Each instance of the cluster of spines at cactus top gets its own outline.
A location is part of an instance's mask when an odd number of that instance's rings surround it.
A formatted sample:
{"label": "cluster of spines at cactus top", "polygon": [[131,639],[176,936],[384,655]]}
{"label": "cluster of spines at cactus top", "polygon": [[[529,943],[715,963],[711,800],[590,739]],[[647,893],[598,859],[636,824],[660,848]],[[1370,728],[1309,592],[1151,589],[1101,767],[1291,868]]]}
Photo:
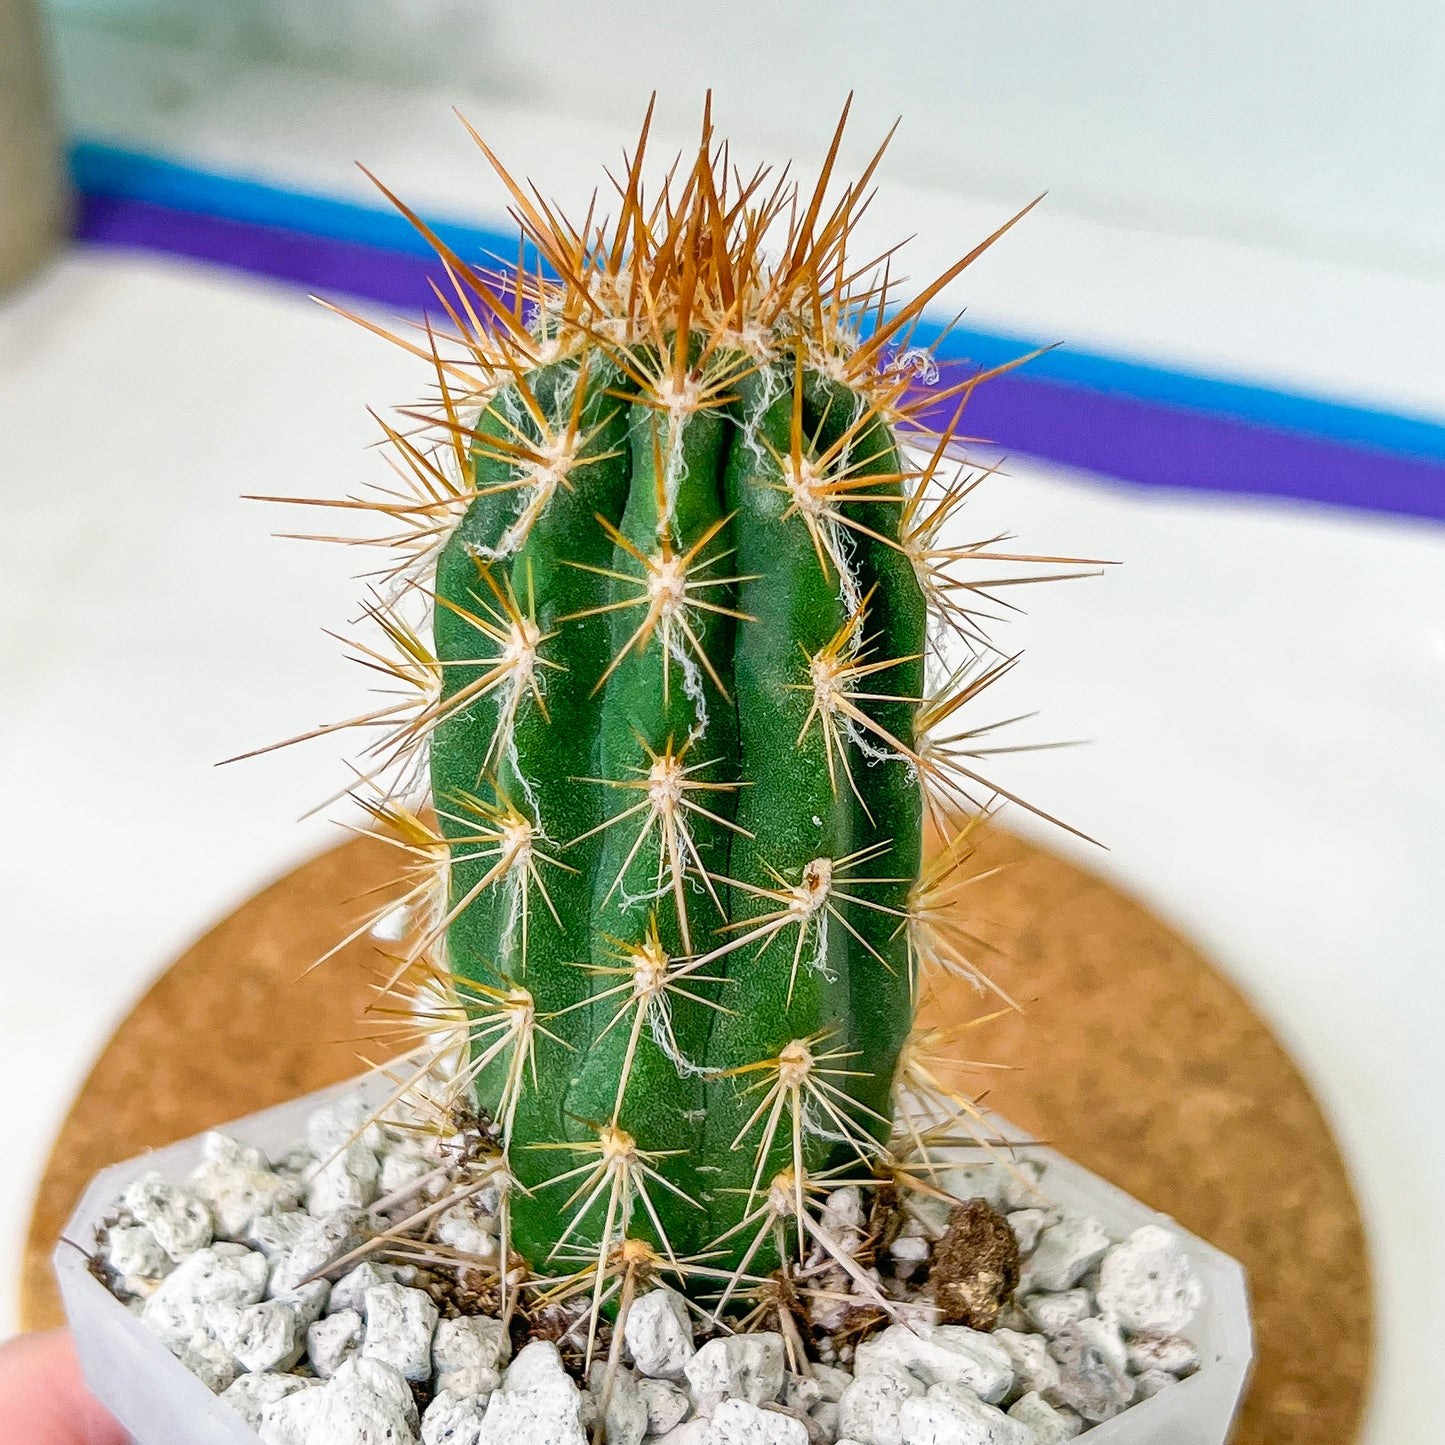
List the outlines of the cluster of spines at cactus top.
{"label": "cluster of spines at cactus top", "polygon": [[[648,124],[614,191],[615,218],[571,223],[510,176],[487,148],[536,263],[505,280],[457,255],[418,220],[448,270],[446,337],[431,324],[400,342],[430,365],[435,394],[386,431],[400,485],[348,504],[381,513],[398,559],[367,609],[383,636],[360,659],[385,677],[386,700],[355,722],[378,731],[362,762],[368,808],[414,856],[405,897],[417,919],[391,981],[423,979],[421,1072],[474,1095],[493,1124],[508,1180],[503,1225],[532,1280],[604,1301],[659,1273],[721,1310],[792,1252],[833,1248],[816,1219],[820,1196],[841,1181],[927,1171],[927,1130],[905,1102],[951,1116],[965,1106],[933,1069],[950,1042],[912,1031],[918,997],[939,970],[985,982],[953,904],[966,881],[970,831],[999,794],[977,771],[987,726],[969,725],[961,710],[1011,665],[983,632],[1000,564],[1062,562],[949,541],[950,524],[976,478],[953,465],[953,429],[979,373],[918,388],[911,330],[927,305],[995,236],[897,308],[885,258],[860,264],[849,248],[883,150],[831,200],[843,122],[812,192],[763,171],[740,175],[706,119],[698,154],[649,192],[643,176]],[[931,862],[922,856],[926,812],[943,838]],[[413,795],[429,780],[430,814]]]}

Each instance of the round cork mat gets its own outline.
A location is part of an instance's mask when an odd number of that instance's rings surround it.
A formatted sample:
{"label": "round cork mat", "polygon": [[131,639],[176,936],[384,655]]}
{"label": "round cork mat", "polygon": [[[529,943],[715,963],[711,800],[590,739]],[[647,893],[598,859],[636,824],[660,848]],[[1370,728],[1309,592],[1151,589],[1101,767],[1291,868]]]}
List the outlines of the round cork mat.
{"label": "round cork mat", "polygon": [[[1257,1333],[1258,1363],[1237,1436],[1238,1445],[1349,1445],[1357,1438],[1371,1356],[1372,1298],[1363,1231],[1345,1167],[1317,1104],[1291,1061],[1247,1001],[1186,941],[1102,879],[999,829],[982,838],[978,864],[1001,870],[967,890],[969,926],[1000,950],[994,976],[1027,1010],[968,1034],[970,1058],[1010,1062],[1012,1069],[961,1075],[959,1081],[1013,1121],[1240,1259],[1249,1271]],[[90,1176],[111,1163],[353,1075],[378,966],[369,944],[357,941],[324,967],[302,976],[308,964],[345,935],[394,875],[394,849],[362,838],[317,857],[258,895],[214,928],[165,973],[116,1033],[84,1085],[56,1143],[34,1210],[21,1301],[27,1328],[62,1322],[48,1260],[60,1229]],[[932,1023],[957,1022],[985,1011],[974,992],[962,984],[931,1001]]]}

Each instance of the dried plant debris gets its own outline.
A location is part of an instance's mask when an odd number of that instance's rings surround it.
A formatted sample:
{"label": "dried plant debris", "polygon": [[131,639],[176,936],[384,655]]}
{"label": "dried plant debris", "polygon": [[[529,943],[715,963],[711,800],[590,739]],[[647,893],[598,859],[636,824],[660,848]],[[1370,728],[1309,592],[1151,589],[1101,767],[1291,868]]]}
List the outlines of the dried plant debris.
{"label": "dried plant debris", "polygon": [[[710,1306],[670,1288],[668,1260],[636,1251],[603,1282],[531,1275],[504,1242],[508,1189],[486,1121],[450,1112],[441,1128],[397,1105],[380,1116],[357,1095],[319,1109],[294,1147],[278,1159],[219,1133],[206,1138],[201,1164],[181,1183],[150,1174],[130,1186],[105,1218],[92,1270],[211,1389],[235,1407],[267,1445],[344,1445],[383,1437],[402,1445],[570,1445],[668,1438],[676,1445],[831,1445],[964,1445],[977,1440],[1032,1445],[1065,1440],[1153,1395],[1200,1366],[1186,1330],[1203,1299],[1179,1237],[1151,1224],[1122,1241],[1052,1203],[1037,1163],[1011,1156],[937,1168],[932,1178],[843,1178],[820,1197],[802,1243],[769,1272],[739,1280],[718,1270]],[[338,1189],[355,1201],[332,1209]]]}
{"label": "dried plant debris", "polygon": [[965,1325],[978,1330],[993,1330],[1005,1303],[1011,1299],[1019,1280],[1020,1248],[1005,1216],[983,1199],[974,1198],[952,1208],[944,1236],[934,1248],[928,1278],[934,1300],[944,1323]]}

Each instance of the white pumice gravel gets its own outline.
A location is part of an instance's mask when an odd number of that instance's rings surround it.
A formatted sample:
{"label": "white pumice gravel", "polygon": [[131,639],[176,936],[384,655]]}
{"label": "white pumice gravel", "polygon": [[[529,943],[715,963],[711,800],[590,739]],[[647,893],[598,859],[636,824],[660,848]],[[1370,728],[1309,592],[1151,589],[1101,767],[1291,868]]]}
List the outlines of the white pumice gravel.
{"label": "white pumice gravel", "polygon": [[638,1297],[629,1311],[624,1328],[624,1340],[639,1373],[650,1378],[676,1380],[683,1378],[685,1367],[695,1353],[694,1334],[687,1308],[680,1296],[670,1289],[660,1288]]}
{"label": "white pumice gravel", "polygon": [[379,1188],[381,1197],[391,1197],[436,1171],[437,1160],[418,1149],[403,1146],[381,1156]]}
{"label": "white pumice gravel", "polygon": [[240,1242],[254,1221],[267,1214],[294,1210],[300,1201],[301,1190],[296,1179],[273,1172],[263,1153],[220,1132],[207,1133],[202,1144],[202,1162],[188,1175],[187,1187],[209,1207],[217,1237]]}
{"label": "white pumice gravel", "polygon": [[1140,1375],[1152,1371],[1162,1371],[1178,1378],[1195,1371],[1199,1364],[1199,1352],[1190,1340],[1179,1336],[1160,1336],[1142,1335],[1127,1337],[1126,1342],[1126,1355],[1130,1370]]}
{"label": "white pumice gravel", "polygon": [[1001,1180],[999,1191],[999,1206],[1004,1213],[1032,1207],[1046,1207],[1049,1203],[1046,1190],[1042,1188],[1044,1165],[1036,1159],[1024,1158],[1011,1161],[998,1169]]}
{"label": "white pumice gravel", "polygon": [[337,1278],[333,1284],[330,1297],[329,1312],[351,1310],[360,1313],[364,1311],[365,1297],[368,1290],[381,1284],[398,1282],[398,1273],[394,1267],[365,1260]]}
{"label": "white pumice gravel", "polygon": [[1026,1425],[1032,1430],[1036,1445],[1060,1445],[1076,1437],[1083,1429],[1083,1420],[1069,1411],[1056,1409],[1050,1405],[1037,1393],[1031,1393],[1022,1397],[1010,1407],[1008,1413],[1011,1418]]}
{"label": "white pumice gravel", "polygon": [[[105,1258],[111,1269],[125,1280],[157,1282],[172,1270],[173,1261],[157,1240],[153,1232],[145,1225],[117,1226],[110,1231],[105,1244]],[[142,1292],[131,1287],[133,1293]]]}
{"label": "white pumice gravel", "polygon": [[487,1396],[500,1385],[500,1372],[509,1344],[503,1324],[500,1320],[479,1316],[442,1320],[437,1324],[432,1342],[432,1373],[436,1389],[470,1397]]}
{"label": "white pumice gravel", "polygon": [[291,1374],[265,1373],[250,1373],[239,1376],[222,1394],[221,1398],[242,1416],[251,1430],[258,1430],[266,1407],[300,1391],[319,1386],[318,1381]]}
{"label": "white pumice gravel", "polygon": [[962,1326],[945,1325],[913,1328],[892,1324],[871,1340],[857,1346],[856,1371],[862,1375],[876,1363],[890,1363],[903,1367],[927,1385],[942,1383],[965,1386],[989,1403],[1004,1398],[1012,1382],[1013,1372],[1008,1352],[985,1333]]}
{"label": "white pumice gravel", "polygon": [[304,1330],[321,1318],[327,1311],[331,1289],[330,1283],[324,1279],[317,1279],[273,1297],[294,1309]]}
{"label": "white pumice gravel", "polygon": [[1102,1257],[1097,1297],[1102,1310],[1115,1316],[1127,1330],[1174,1336],[1184,1329],[1202,1303],[1202,1289],[1178,1236],[1158,1225],[1144,1225]]}
{"label": "white pumice gravel", "polygon": [[307,1354],[313,1370],[322,1380],[331,1378],[342,1364],[360,1350],[364,1332],[364,1322],[361,1314],[352,1308],[331,1314],[311,1325],[307,1335]]}
{"label": "white pumice gravel", "polygon": [[421,1427],[421,1445],[478,1445],[482,1438],[486,1409],[486,1400],[474,1395],[460,1395],[448,1390],[442,1390],[435,1395],[422,1416]]}
{"label": "white pumice gravel", "polygon": [[169,1297],[158,1300],[153,1293],[142,1300],[132,1301],[132,1307],[148,1331],[178,1355],[181,1347],[197,1335],[205,1335],[206,1310],[193,1298]]}
{"label": "white pumice gravel", "polygon": [[840,1411],[836,1402],[822,1401],[813,1407],[808,1416],[810,1424],[810,1438],[821,1434],[825,1442],[834,1442],[839,1435]]}
{"label": "white pumice gravel", "polygon": [[639,1445],[648,1429],[649,1415],[647,1403],[640,1391],[638,1378],[626,1368],[616,1369],[611,1375],[603,1362],[597,1360],[592,1367],[590,1385],[594,1414],[603,1418],[607,1445]]}
{"label": "white pumice gravel", "polygon": [[555,1345],[546,1341],[534,1341],[520,1350],[503,1379],[502,1387],[490,1396],[478,1445],[587,1445],[587,1431],[584,1419],[584,1401],[590,1403],[564,1368]]}
{"label": "white pumice gravel", "polygon": [[1148,1370],[1135,1377],[1135,1401],[1151,1398],[1169,1385],[1175,1383],[1177,1377],[1163,1370]]}
{"label": "white pumice gravel", "polygon": [[257,1432],[264,1445],[307,1445],[319,1432],[321,1414],[324,1409],[323,1388],[301,1392],[295,1392],[263,1407]]}
{"label": "white pumice gravel", "polygon": [[1051,1402],[1068,1406],[1087,1420],[1097,1422],[1112,1418],[1132,1401],[1134,1390],[1133,1382],[1127,1372],[1127,1355],[1117,1325],[1111,1319],[1094,1317],[1067,1326],[1050,1342],[1050,1350],[1060,1367],[1060,1382],[1045,1395]]}
{"label": "white pumice gravel", "polygon": [[784,1382],[784,1343],[781,1335],[772,1332],[728,1336],[712,1340],[703,1345],[687,1363],[684,1372],[687,1378],[694,1407],[699,1416],[710,1416],[725,1399],[740,1399],[754,1405],[777,1400]]}
{"label": "white pumice gravel", "polygon": [[729,1398],[720,1403],[712,1415],[703,1440],[706,1445],[809,1445],[809,1434],[806,1426],[793,1416],[776,1411],[766,1410],[741,1398]]}
{"label": "white pumice gravel", "polygon": [[1092,1315],[1095,1309],[1093,1298],[1086,1289],[1074,1289],[1055,1294],[1039,1294],[1027,1298],[1023,1305],[1024,1314],[1040,1333],[1051,1338],[1064,1328]]}
{"label": "white pumice gravel", "polygon": [[503,1387],[506,1392],[516,1394],[557,1387],[561,1378],[570,1380],[556,1345],[549,1341],[533,1341],[518,1352],[506,1374]]}
{"label": "white pumice gravel", "polygon": [[1049,1352],[1047,1339],[1040,1335],[1023,1333],[1006,1328],[996,1328],[990,1337],[1008,1353],[1013,1370],[1013,1380],[1007,1395],[1010,1399],[1030,1393],[1047,1391],[1058,1384],[1060,1377],[1059,1365]]}
{"label": "white pumice gravel", "polygon": [[1043,1229],[1058,1220],[1055,1211],[1038,1208],[1027,1208],[1009,1212],[1006,1217],[1011,1231],[1014,1235],[1021,1254],[1027,1255],[1033,1252]]}
{"label": "white pumice gravel", "polygon": [[840,1279],[841,1271],[833,1269],[814,1279],[816,1293],[809,1299],[807,1309],[809,1321],[815,1329],[827,1333],[840,1329],[845,1322],[848,1310],[846,1279]]}
{"label": "white pumice gravel", "polygon": [[136,1223],[148,1227],[162,1248],[176,1263],[211,1243],[214,1233],[210,1212],[206,1204],[189,1191],[169,1184],[155,1171],[130,1184],[119,1203]]}
{"label": "white pumice gravel", "polygon": [[1030,1334],[1037,1333],[1037,1327],[1024,1311],[1016,1297],[1003,1305],[994,1329],[1001,1328],[1010,1329],[1019,1333]]}
{"label": "white pumice gravel", "polygon": [[306,1177],[306,1205],[312,1214],[364,1209],[379,1198],[380,1178],[380,1164],[374,1151],[359,1142],[345,1146],[340,1153],[314,1168]]}
{"label": "white pumice gravel", "polygon": [[785,1407],[806,1414],[821,1400],[821,1389],[817,1382],[809,1375],[802,1375],[787,1369],[781,1396],[781,1401]]}
{"label": "white pumice gravel", "polygon": [[251,1372],[286,1372],[297,1364],[305,1351],[307,1339],[306,1327],[293,1306],[271,1299],[244,1307],[220,1304],[213,1306],[208,1317],[208,1326],[215,1339],[234,1356],[244,1370]]}
{"label": "white pumice gravel", "polygon": [[412,1391],[400,1374],[383,1362],[357,1358],[347,1361],[330,1381],[320,1388],[299,1392],[264,1408],[259,1436],[266,1445],[418,1445],[420,1421]]}
{"label": "white pumice gravel", "polygon": [[887,1247],[896,1265],[904,1265],[911,1273],[928,1260],[931,1253],[931,1244],[929,1240],[919,1235],[900,1235]]}
{"label": "white pumice gravel", "polygon": [[653,1437],[658,1445],[704,1445],[711,1426],[711,1420],[703,1418],[693,1418],[675,1427],[664,1435]]}
{"label": "white pumice gravel", "polygon": [[647,1411],[647,1434],[653,1436],[665,1435],[683,1422],[691,1411],[691,1402],[686,1391],[667,1379],[642,1378],[637,1381],[637,1389]]}
{"label": "white pumice gravel", "polygon": [[199,1250],[183,1260],[148,1299],[141,1317],[151,1331],[168,1343],[187,1340],[198,1331],[206,1333],[209,1308],[224,1305],[242,1307],[260,1302],[265,1290],[268,1266],[265,1257],[240,1245],[222,1242]]}
{"label": "white pumice gravel", "polygon": [[277,1172],[304,1182],[305,1175],[319,1162],[310,1149],[303,1144],[298,1144],[273,1159],[273,1168]]}
{"label": "white pumice gravel", "polygon": [[432,1378],[432,1352],[433,1336],[438,1320],[438,1308],[427,1292],[395,1283],[376,1285],[366,1292],[364,1313],[365,1329],[361,1353],[363,1359],[382,1361],[396,1368],[407,1380],[423,1384]]}
{"label": "white pumice gravel", "polygon": [[367,1235],[364,1217],[357,1212],[343,1211],[313,1217],[291,1246],[277,1252],[272,1260],[269,1291],[273,1296],[286,1294],[299,1288],[314,1275],[318,1275],[360,1245]]}
{"label": "white pumice gravel", "polygon": [[819,1222],[820,1227],[837,1243],[856,1249],[865,1228],[865,1212],[861,1193],[858,1187],[850,1185],[833,1190],[825,1199]]}
{"label": "white pumice gravel", "polygon": [[419,1416],[413,1393],[399,1372],[383,1362],[357,1357],[345,1363],[319,1394],[325,1403],[321,1418],[321,1430],[306,1445],[372,1445],[372,1441],[389,1442],[394,1438],[401,1445],[416,1440],[419,1429]]}
{"label": "white pumice gravel", "polygon": [[[950,1226],[948,1201],[912,1193],[866,1272],[894,1300],[895,1320],[858,1339],[803,1331],[807,1359],[789,1353],[781,1333],[715,1334],[674,1290],[656,1285],[637,1294],[628,1311],[616,1373],[597,1363],[584,1389],[550,1341],[533,1338],[511,1359],[513,1339],[500,1319],[457,1312],[478,1289],[462,1272],[354,1254],[416,1209],[445,1197],[462,1136],[426,1148],[413,1132],[370,1124],[358,1099],[313,1114],[305,1142],[273,1157],[221,1133],[207,1136],[201,1163],[182,1187],[151,1173],[124,1191],[99,1238],[99,1259],[118,1296],[185,1366],[236,1409],[265,1445],[582,1445],[603,1424],[613,1445],[1057,1445],[1154,1396],[1201,1364],[1188,1332],[1203,1295],[1180,1236],[1156,1224],[1114,1241],[1095,1220],[1058,1209],[1033,1161],[946,1169],[940,1182],[961,1198],[981,1198],[1004,1214],[1020,1253],[1020,1287],[1003,1304],[991,1333],[941,1322],[928,1282],[935,1248]],[[431,1216],[420,1247],[496,1260],[499,1191],[472,1183],[469,1197]],[[862,1300],[847,1275],[819,1251],[814,1256],[809,1316],[818,1329],[837,1329]],[[820,1226],[830,1239],[856,1248],[870,1229],[867,1191],[845,1185],[825,1198]]]}
{"label": "white pumice gravel", "polygon": [[1033,1435],[1028,1426],[1009,1417],[1000,1410],[982,1401],[971,1390],[940,1383],[930,1387],[925,1396],[908,1399],[902,1409],[900,1419],[903,1445],[1034,1445]]}
{"label": "white pumice gravel", "polygon": [[[941,1171],[938,1182],[942,1188],[959,1199],[981,1198],[996,1209],[1003,1209],[1005,1188],[1007,1182],[1005,1170],[989,1162],[952,1166]],[[939,1236],[946,1224],[949,1207],[947,1202],[929,1196],[910,1201],[910,1209],[920,1214],[936,1212],[940,1219]],[[1041,1201],[1030,1200],[1014,1207],[1021,1208]]]}
{"label": "white pumice gravel", "polygon": [[931,1244],[942,1238],[947,1228],[948,1211],[943,1202],[926,1197],[907,1199],[906,1215],[899,1233],[900,1237],[923,1238]]}
{"label": "white pumice gravel", "polygon": [[837,1402],[841,1400],[842,1394],[854,1377],[850,1371],[824,1364],[814,1364],[811,1369],[812,1378],[819,1387],[820,1399],[825,1402]]}
{"label": "white pumice gravel", "polygon": [[255,1217],[245,1232],[244,1242],[271,1258],[294,1246],[306,1231],[313,1217],[304,1210],[292,1209]]}
{"label": "white pumice gravel", "polygon": [[865,1445],[901,1445],[901,1409],[906,1400],[924,1393],[923,1383],[902,1367],[886,1362],[874,1362],[871,1368],[863,1369],[840,1395],[838,1427],[841,1435]]}
{"label": "white pumice gravel", "polygon": [[474,1197],[463,1201],[439,1216],[435,1233],[436,1239],[462,1254],[481,1259],[491,1259],[497,1256],[499,1249],[496,1218],[481,1207],[478,1199]]}
{"label": "white pumice gravel", "polygon": [[1087,1217],[1064,1219],[1043,1229],[1036,1246],[1024,1264],[1019,1284],[1019,1292],[1025,1296],[1038,1292],[1061,1292],[1071,1289],[1103,1258],[1111,1243],[1109,1236],[1097,1221]]}
{"label": "white pumice gravel", "polygon": [[352,1095],[316,1109],[308,1118],[305,1128],[305,1145],[314,1159],[323,1161],[356,1141],[373,1151],[386,1149],[387,1137],[383,1125],[373,1119],[373,1110],[360,1095]]}
{"label": "white pumice gravel", "polygon": [[214,1394],[220,1394],[230,1387],[242,1372],[242,1366],[228,1350],[203,1330],[199,1330],[187,1339],[170,1342],[172,1352],[184,1367],[197,1377]]}

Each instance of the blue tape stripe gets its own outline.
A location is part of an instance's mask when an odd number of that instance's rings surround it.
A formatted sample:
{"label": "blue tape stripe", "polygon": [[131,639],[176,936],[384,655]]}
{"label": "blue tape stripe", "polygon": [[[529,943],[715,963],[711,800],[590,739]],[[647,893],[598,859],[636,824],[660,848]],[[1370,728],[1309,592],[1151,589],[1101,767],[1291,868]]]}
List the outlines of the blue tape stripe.
{"label": "blue tape stripe", "polygon": [[[76,189],[83,195],[137,201],[166,208],[368,246],[433,259],[434,251],[408,220],[394,211],[290,190],[254,180],[193,169],[162,158],[83,141],[72,146],[69,164]],[[516,267],[518,235],[429,217],[427,221],[444,242],[466,258]],[[529,251],[528,265],[536,265],[535,251]]]}
{"label": "blue tape stripe", "polygon": [[[1142,363],[1064,346],[1040,355],[1026,365],[1029,376],[1115,396],[1172,406],[1407,456],[1445,460],[1445,423],[1254,385],[1161,368]],[[1030,338],[954,327],[943,341],[938,352],[943,357],[966,357],[986,367],[1003,364],[1037,348],[1040,343]],[[945,327],[928,317],[916,329],[915,336],[919,345],[931,345]]]}
{"label": "blue tape stripe", "polygon": [[[1103,393],[1213,414],[1398,455],[1445,460],[1445,423],[1325,399],[1168,369],[1063,346],[1029,362],[1030,376]],[[405,219],[392,211],[284,189],[259,181],[207,172],[153,156],[82,140],[71,149],[74,180],[82,195],[128,200],[429,258],[432,250]],[[969,360],[986,367],[1016,359],[1040,345],[1030,338],[954,326],[926,317],[913,332],[918,345],[939,344],[938,354],[945,360]],[[463,257],[513,265],[517,254],[517,236],[469,224],[428,218],[439,236]]]}

